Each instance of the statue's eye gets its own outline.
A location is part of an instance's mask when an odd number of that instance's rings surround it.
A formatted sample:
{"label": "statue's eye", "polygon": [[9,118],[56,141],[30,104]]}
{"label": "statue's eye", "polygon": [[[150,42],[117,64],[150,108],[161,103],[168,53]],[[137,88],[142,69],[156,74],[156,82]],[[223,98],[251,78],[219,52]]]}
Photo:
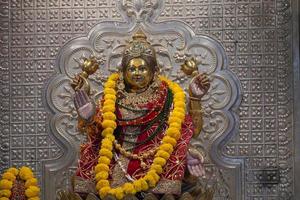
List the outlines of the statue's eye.
{"label": "statue's eye", "polygon": [[133,67],[129,67],[127,70],[130,72],[134,72],[135,70],[135,68]]}
{"label": "statue's eye", "polygon": [[140,71],[144,72],[148,69],[146,67],[142,66],[138,68],[141,70]]}

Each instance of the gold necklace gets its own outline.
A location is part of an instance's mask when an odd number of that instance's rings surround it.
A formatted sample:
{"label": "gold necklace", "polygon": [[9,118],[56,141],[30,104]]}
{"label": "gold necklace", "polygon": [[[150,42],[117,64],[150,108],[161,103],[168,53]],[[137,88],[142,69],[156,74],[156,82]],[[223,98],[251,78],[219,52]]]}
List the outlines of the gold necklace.
{"label": "gold necklace", "polygon": [[129,151],[128,151],[121,146],[117,141],[116,139],[114,142],[114,144],[115,148],[124,156],[127,158],[133,159],[136,160],[140,160],[141,164],[139,165],[145,170],[147,168],[147,164],[144,161],[144,160],[150,158],[148,157],[154,156],[157,151],[157,148],[149,150],[149,151],[136,154]]}

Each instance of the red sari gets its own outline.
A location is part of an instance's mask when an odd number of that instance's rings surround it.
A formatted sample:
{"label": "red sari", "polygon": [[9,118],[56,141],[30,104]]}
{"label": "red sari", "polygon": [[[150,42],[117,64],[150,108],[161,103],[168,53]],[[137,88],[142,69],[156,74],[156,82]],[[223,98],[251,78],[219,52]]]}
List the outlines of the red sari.
{"label": "red sari", "polygon": [[[138,134],[135,139],[136,146],[130,151],[136,154],[149,151],[159,146],[166,130],[169,113],[172,109],[171,103],[167,108],[168,99],[170,103],[170,91],[167,86],[166,83],[162,82],[158,90],[158,94],[156,99],[145,104],[137,105],[142,110],[146,110],[146,112],[139,117],[135,117],[134,119],[126,119],[123,111],[125,109],[116,103],[116,111],[118,127],[115,132],[116,137],[119,143],[124,145],[126,141],[126,130],[130,127],[134,127],[139,130]],[[187,149],[194,130],[191,117],[187,115],[181,129],[181,137],[178,141],[171,155],[163,169],[160,180],[155,188],[151,189],[152,192],[159,193],[167,193],[180,194],[181,184],[182,179],[183,179],[186,166],[186,159]],[[88,127],[89,142],[81,147],[80,158],[76,175],[84,179],[90,180],[94,178],[93,169],[97,163],[99,147],[101,143],[101,127],[95,123]],[[154,156],[148,158],[144,160],[148,167],[144,170],[140,165],[140,160],[128,159],[119,154],[119,152],[113,152],[117,155],[121,156],[123,160],[127,159],[123,168],[119,161],[119,157],[115,156],[110,166],[110,178],[113,183],[112,186],[117,186],[129,180],[126,179],[125,174],[133,179],[137,179],[144,176],[152,163]],[[100,110],[98,111],[96,116],[101,116]],[[123,178],[123,182],[119,181]]]}

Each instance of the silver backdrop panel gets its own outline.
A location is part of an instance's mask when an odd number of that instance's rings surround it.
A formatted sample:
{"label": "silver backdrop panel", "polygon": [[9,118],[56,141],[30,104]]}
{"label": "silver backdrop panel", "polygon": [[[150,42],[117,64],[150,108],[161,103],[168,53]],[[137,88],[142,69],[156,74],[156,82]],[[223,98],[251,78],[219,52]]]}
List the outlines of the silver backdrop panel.
{"label": "silver backdrop panel", "polygon": [[[222,148],[213,150],[220,153],[224,159],[233,166],[241,159],[243,164],[237,172],[213,162],[207,164],[207,172],[216,174],[216,178],[219,182],[215,199],[298,199],[294,196],[293,113],[293,97],[291,17],[291,2],[287,0],[188,0],[184,1],[166,0],[162,12],[156,21],[160,22],[178,20],[185,22],[197,36],[208,35],[219,41],[224,47],[229,69],[237,76],[241,85],[241,103],[237,112],[240,121],[235,124],[239,130]],[[86,36],[95,25],[102,21],[113,20],[123,21],[115,2],[107,0],[40,0],[36,1],[6,0],[0,2],[1,8],[1,68],[1,125],[0,136],[1,140],[0,165],[1,171],[10,166],[28,165],[36,171],[41,180],[44,199],[51,199],[45,193],[46,187],[55,188],[58,184],[68,185],[68,177],[73,173],[74,168],[66,167],[63,171],[54,172],[53,176],[62,178],[51,182],[45,166],[50,165],[55,169],[55,160],[60,160],[69,147],[62,143],[63,139],[52,134],[51,127],[57,127],[55,123],[60,123],[64,131],[68,131],[63,136],[69,137],[78,142],[83,140],[82,136],[73,134],[70,114],[61,115],[56,122],[50,120],[52,114],[46,111],[45,89],[49,84],[49,78],[56,76],[61,71],[56,62],[57,56],[64,44],[74,38]],[[62,87],[53,96],[63,97],[64,103],[58,98],[54,100],[60,108],[67,110],[71,96],[67,88]],[[275,181],[268,182],[264,178],[266,174],[275,177]],[[239,180],[234,180],[233,171]],[[72,166],[76,166],[76,160],[73,160]],[[277,175],[281,178],[276,182]]]}

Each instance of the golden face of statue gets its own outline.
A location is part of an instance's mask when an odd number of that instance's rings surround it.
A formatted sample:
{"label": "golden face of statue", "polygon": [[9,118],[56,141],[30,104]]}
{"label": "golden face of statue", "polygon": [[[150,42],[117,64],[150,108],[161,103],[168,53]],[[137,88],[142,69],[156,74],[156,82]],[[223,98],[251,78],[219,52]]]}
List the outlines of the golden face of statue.
{"label": "golden face of statue", "polygon": [[145,60],[141,58],[134,58],[130,60],[124,71],[124,80],[129,89],[134,90],[138,90],[143,89],[148,86],[151,82],[153,78],[154,75],[150,67],[151,66],[148,66]]}

